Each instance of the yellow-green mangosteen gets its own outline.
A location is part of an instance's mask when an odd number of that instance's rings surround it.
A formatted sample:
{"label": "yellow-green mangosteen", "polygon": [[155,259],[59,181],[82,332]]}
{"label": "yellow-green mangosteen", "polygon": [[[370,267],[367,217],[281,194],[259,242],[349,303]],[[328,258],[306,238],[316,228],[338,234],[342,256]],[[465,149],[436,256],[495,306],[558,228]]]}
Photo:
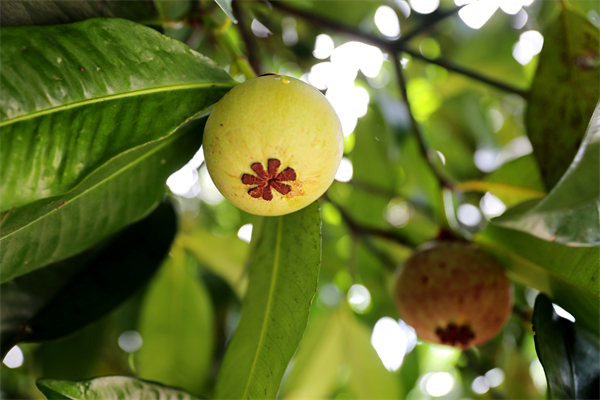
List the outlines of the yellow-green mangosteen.
{"label": "yellow-green mangosteen", "polygon": [[415,329],[417,336],[430,342],[464,348],[481,345],[490,340],[501,330],[511,313],[513,301],[512,286],[501,265],[490,256],[469,243],[448,241],[431,242],[414,253],[402,266],[395,290],[396,302],[401,318]]}
{"label": "yellow-green mangosteen", "polygon": [[343,136],[341,124],[335,111],[326,98],[315,88],[297,79],[279,75],[270,74],[251,79],[235,87],[218,102],[207,121],[204,133],[204,153],[208,171],[217,188],[226,199],[239,208],[253,214],[269,216],[284,215],[298,210],[310,204],[322,195],[332,183],[343,154]]}

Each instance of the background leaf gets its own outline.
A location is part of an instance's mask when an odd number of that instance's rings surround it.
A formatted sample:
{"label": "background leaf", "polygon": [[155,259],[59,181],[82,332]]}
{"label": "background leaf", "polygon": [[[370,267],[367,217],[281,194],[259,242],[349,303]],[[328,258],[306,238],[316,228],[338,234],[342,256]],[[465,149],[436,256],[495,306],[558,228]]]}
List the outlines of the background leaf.
{"label": "background leaf", "polygon": [[235,23],[237,23],[237,20],[234,15],[232,9],[232,0],[215,0],[215,1],[227,16],[228,17]]}
{"label": "background leaf", "polygon": [[39,390],[49,399],[66,399],[99,400],[107,399],[122,400],[134,399],[161,400],[190,400],[196,398],[185,392],[178,389],[165,386],[157,383],[131,377],[121,376],[111,376],[76,382],[45,379],[39,379],[36,383]]}
{"label": "background leaf", "polygon": [[151,19],[156,17],[157,13],[153,2],[141,0],[127,1],[110,1],[102,2],[93,0],[89,1],[75,0],[71,1],[60,1],[46,0],[42,1],[30,0],[5,0],[0,3],[0,27],[38,25],[36,26],[63,24],[98,17],[116,17],[138,21]]}
{"label": "background leaf", "polygon": [[533,326],[536,351],[544,368],[547,379],[550,399],[594,399],[599,397],[600,377],[600,365],[598,361],[600,354],[600,343],[597,337],[582,329],[578,325],[558,316],[555,312],[550,301],[543,293],[536,297],[533,319]]}
{"label": "background leaf", "polygon": [[193,393],[201,393],[206,390],[206,384],[210,374],[215,342],[214,337],[214,325],[212,303],[204,284],[195,275],[197,264],[193,258],[187,256],[184,249],[176,245],[172,249],[169,257],[149,286],[144,297],[138,328],[144,343],[136,355],[137,365],[140,377],[161,382],[173,386],[180,387]]}
{"label": "background leaf", "polygon": [[542,177],[549,190],[556,184],[572,162],[583,138],[586,126],[600,97],[600,78],[599,31],[584,17],[563,4],[557,19],[543,32],[544,44],[541,52],[537,71],[530,92],[530,97],[525,120],[528,135],[532,144],[534,154],[540,166]]}
{"label": "background leaf", "polygon": [[202,141],[203,123],[194,123],[166,139],[146,145],[118,157],[96,171],[74,190],[64,195],[39,201],[9,212],[2,221],[0,237],[0,281],[4,282],[46,265],[66,258],[82,251],[133,222],[142,218],[158,205],[165,192],[165,183],[168,176],[186,163],[200,146]]}
{"label": "background leaf", "polygon": [[[39,294],[39,287],[51,284],[47,278],[58,271],[55,265],[2,285],[2,331],[3,354],[18,341],[35,342],[54,339],[71,333],[108,313],[132,294],[144,284],[156,270],[167,253],[176,232],[176,215],[171,205],[163,204],[143,220],[128,227],[111,240],[111,243],[107,245],[82,266],[78,264],[83,257],[76,257],[58,266],[61,273],[65,271],[65,266],[78,269],[75,274],[71,272],[62,283],[65,283],[59,290],[51,294]],[[6,333],[6,324],[13,339],[5,347]]]}
{"label": "background leaf", "polygon": [[597,248],[585,247],[571,247],[545,241],[521,232],[489,225],[486,229],[477,235],[475,241],[498,258],[508,269],[512,276],[521,282],[551,296],[555,302],[572,314],[583,327],[598,335],[600,322],[599,286],[600,276],[600,255]]}
{"label": "background leaf", "polygon": [[92,19],[78,23],[43,27],[12,27],[1,30],[3,67],[0,73],[0,138],[3,144],[1,149],[0,190],[3,210],[21,206],[36,200],[65,193],[96,169],[118,155],[139,146],[168,136],[182,124],[217,101],[234,85],[226,72],[201,55],[192,51],[182,43],[170,39],[150,28],[120,19]]}
{"label": "background leaf", "polygon": [[256,237],[258,241],[251,256],[248,288],[242,306],[241,320],[228,346],[217,377],[214,397],[226,399],[243,398],[276,398],[281,380],[289,362],[296,351],[305,329],[310,308],[317,287],[320,259],[320,218],[318,204],[314,203],[299,211],[280,217],[265,218],[264,223]]}
{"label": "background leaf", "polygon": [[523,231],[543,239],[569,245],[600,245],[600,184],[600,118],[600,102],[593,115],[583,142],[574,160],[565,174],[547,196],[538,202],[525,205],[510,210],[498,218],[494,219],[493,223],[506,227]]}

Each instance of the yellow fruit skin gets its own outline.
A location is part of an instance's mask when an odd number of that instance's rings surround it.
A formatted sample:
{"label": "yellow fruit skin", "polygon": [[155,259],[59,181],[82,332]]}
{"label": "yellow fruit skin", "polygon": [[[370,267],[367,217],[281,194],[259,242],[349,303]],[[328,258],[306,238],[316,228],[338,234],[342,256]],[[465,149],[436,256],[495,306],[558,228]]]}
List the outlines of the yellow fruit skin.
{"label": "yellow fruit skin", "polygon": [[[464,348],[481,345],[490,340],[501,330],[511,313],[513,301],[512,286],[501,265],[488,255],[472,245],[460,242],[441,241],[430,243],[412,255],[402,266],[396,287],[396,302],[401,318],[414,329],[419,337],[430,342]],[[475,336],[466,343],[444,343],[436,332],[437,328],[445,328],[452,323],[459,327],[467,325]]]}
{"label": "yellow fruit skin", "polygon": [[[235,87],[218,102],[208,119],[205,129],[203,143],[206,163],[209,174],[222,195],[235,206],[252,214],[268,216],[284,215],[298,210],[310,204],[323,194],[331,184],[339,166],[343,153],[343,136],[341,124],[333,108],[325,97],[316,88],[296,79],[278,75],[268,75],[251,79]],[[261,163],[267,171],[268,159],[277,159],[281,161],[280,172],[291,166],[296,173],[296,180],[284,182],[292,188],[286,195],[272,189],[273,198],[269,201],[262,198],[252,198],[248,192],[253,186],[242,183],[243,174],[256,175],[250,167],[255,163]]]}

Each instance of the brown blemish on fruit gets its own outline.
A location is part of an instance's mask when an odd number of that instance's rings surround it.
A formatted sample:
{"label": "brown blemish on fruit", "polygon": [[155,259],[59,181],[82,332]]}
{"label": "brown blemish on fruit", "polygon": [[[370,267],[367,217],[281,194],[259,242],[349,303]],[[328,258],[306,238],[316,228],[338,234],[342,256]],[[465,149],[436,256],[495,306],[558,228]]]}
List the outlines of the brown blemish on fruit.
{"label": "brown blemish on fruit", "polygon": [[464,346],[468,345],[475,337],[475,334],[467,324],[458,327],[455,323],[449,323],[446,328],[437,327],[435,333],[440,339],[443,344],[449,344],[454,346],[457,342]]}
{"label": "brown blemish on fruit", "polygon": [[250,168],[255,172],[257,176],[244,173],[241,179],[243,184],[250,185],[258,185],[247,192],[252,198],[261,198],[267,201],[273,200],[272,188],[284,195],[288,194],[291,190],[291,186],[282,182],[292,181],[296,180],[296,171],[290,167],[277,174],[277,172],[281,164],[280,160],[276,159],[269,159],[267,172],[261,163],[253,163]]}

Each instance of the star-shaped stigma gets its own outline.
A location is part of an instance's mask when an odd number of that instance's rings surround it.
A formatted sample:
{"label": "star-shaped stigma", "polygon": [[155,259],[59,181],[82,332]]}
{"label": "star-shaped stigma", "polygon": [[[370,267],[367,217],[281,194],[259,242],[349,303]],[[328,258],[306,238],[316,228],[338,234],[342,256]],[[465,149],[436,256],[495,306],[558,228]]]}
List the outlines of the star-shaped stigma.
{"label": "star-shaped stigma", "polygon": [[457,326],[457,325],[453,323],[449,323],[446,329],[442,329],[441,327],[438,327],[435,332],[438,337],[439,337],[441,342],[445,344],[450,343],[448,344],[454,345],[458,342],[463,345],[467,345],[471,340],[475,338],[475,334],[468,325]]}
{"label": "star-shaped stigma", "polygon": [[250,185],[258,185],[247,192],[254,198],[261,198],[270,202],[273,198],[271,187],[284,195],[291,191],[291,186],[282,182],[296,180],[296,172],[290,166],[278,174],[277,172],[281,164],[280,160],[276,159],[268,159],[268,169],[266,172],[261,162],[251,164],[251,169],[255,172],[257,176],[244,173],[241,179],[243,184]]}

